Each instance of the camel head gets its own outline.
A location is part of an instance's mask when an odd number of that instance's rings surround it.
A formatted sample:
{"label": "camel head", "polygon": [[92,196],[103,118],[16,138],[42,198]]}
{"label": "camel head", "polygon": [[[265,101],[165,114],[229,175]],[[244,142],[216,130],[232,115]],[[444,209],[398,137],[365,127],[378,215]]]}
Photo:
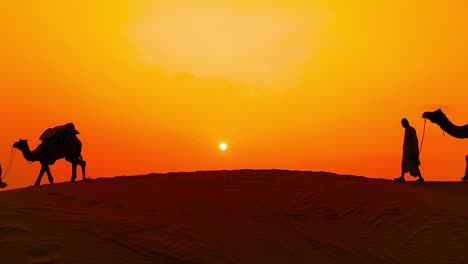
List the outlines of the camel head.
{"label": "camel head", "polygon": [[16,148],[20,150],[24,149],[28,146],[27,139],[19,139],[19,141],[18,141],[13,144],[13,148]]}
{"label": "camel head", "polygon": [[447,118],[440,108],[435,111],[431,112],[424,112],[422,116],[423,118],[427,118],[428,119],[433,123],[439,124],[443,121],[447,120]]}

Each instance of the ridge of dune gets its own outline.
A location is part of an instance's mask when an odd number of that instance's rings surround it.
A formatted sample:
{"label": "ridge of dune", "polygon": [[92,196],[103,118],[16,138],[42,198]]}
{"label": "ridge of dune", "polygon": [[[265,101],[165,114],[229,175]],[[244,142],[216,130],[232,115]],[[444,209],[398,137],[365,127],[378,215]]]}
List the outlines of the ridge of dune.
{"label": "ridge of dune", "polygon": [[138,176],[121,176],[110,178],[99,178],[91,181],[34,186],[0,192],[0,254],[3,263],[309,263],[313,261],[319,263],[461,263],[467,260],[464,246],[468,244],[468,208],[465,204],[468,199],[468,184],[461,182],[427,182],[423,184],[399,183],[389,180],[324,172],[277,170],[222,170],[188,172],[154,173]]}

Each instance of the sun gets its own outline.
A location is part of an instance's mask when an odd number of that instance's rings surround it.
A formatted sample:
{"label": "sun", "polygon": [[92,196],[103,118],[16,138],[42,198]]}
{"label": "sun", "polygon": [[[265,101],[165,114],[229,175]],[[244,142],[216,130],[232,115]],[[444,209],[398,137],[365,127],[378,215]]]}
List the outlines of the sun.
{"label": "sun", "polygon": [[222,151],[223,151],[227,150],[228,146],[225,142],[221,142],[219,145],[219,149]]}

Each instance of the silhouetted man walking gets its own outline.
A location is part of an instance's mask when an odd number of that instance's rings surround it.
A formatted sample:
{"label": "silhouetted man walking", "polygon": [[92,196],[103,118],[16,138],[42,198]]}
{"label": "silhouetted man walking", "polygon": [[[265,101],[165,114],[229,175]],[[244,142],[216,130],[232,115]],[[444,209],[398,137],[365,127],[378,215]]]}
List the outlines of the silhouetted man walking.
{"label": "silhouetted man walking", "polygon": [[406,118],[404,118],[400,121],[405,130],[403,148],[403,155],[402,160],[401,175],[399,178],[395,178],[395,181],[405,181],[404,175],[408,172],[411,176],[415,177],[419,177],[415,182],[424,182],[424,178],[421,175],[419,168],[420,163],[419,156],[419,150],[417,134],[415,129],[411,126]]}

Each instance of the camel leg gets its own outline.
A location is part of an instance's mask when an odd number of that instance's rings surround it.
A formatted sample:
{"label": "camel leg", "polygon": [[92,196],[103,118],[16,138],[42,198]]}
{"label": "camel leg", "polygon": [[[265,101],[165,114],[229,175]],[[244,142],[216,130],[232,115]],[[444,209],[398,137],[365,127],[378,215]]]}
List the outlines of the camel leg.
{"label": "camel leg", "polygon": [[74,182],[77,176],[77,164],[76,162],[72,162],[72,171],[71,182]]}
{"label": "camel leg", "polygon": [[50,167],[47,165],[45,169],[45,171],[48,177],[49,183],[52,184],[54,183],[54,180],[51,174]]}
{"label": "camel leg", "polygon": [[86,165],[86,161],[85,161],[81,159],[79,161],[81,162],[77,163],[81,166],[82,170],[82,180],[85,181],[86,179],[85,169]]}
{"label": "camel leg", "polygon": [[466,157],[465,155],[466,165],[465,174],[463,178],[461,179],[465,181],[468,180],[468,154]]}
{"label": "camel leg", "polygon": [[42,177],[46,170],[44,165],[42,164],[41,163],[41,167],[39,175],[36,181],[35,180],[35,185],[38,186],[39,186],[41,181]]}
{"label": "camel leg", "polygon": [[69,162],[72,163],[72,175],[71,180],[72,182],[76,180],[77,174],[77,165],[79,165],[82,169],[82,179],[83,181],[86,180],[85,170],[86,162],[80,158],[75,158],[77,159],[68,159]]}

